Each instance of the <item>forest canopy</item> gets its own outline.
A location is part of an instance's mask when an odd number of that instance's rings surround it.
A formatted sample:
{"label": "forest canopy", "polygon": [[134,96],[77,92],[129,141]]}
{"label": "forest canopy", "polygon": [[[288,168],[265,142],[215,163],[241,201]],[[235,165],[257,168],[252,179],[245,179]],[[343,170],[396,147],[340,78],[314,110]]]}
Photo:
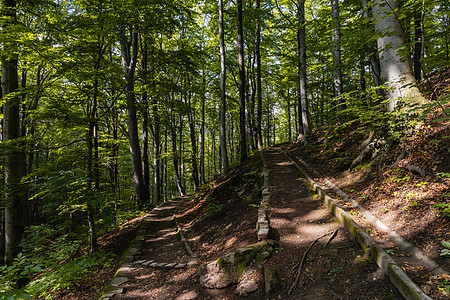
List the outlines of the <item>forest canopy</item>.
{"label": "forest canopy", "polygon": [[[402,114],[410,121],[427,106],[418,88],[419,84],[426,85],[431,73],[450,65],[450,6],[448,1],[414,0],[393,1],[315,0],[241,1],[100,0],[34,1],[2,0],[0,24],[2,161],[0,259],[10,266],[21,251],[33,248],[23,237],[38,242],[38,233],[59,238],[60,247],[86,245],[95,252],[98,236],[157,204],[177,196],[199,191],[210,179],[246,158],[246,154],[277,143],[297,140],[307,142],[315,129],[325,126],[331,128],[354,122],[389,132],[381,125],[392,120],[391,116]],[[67,259],[78,249],[67,249],[67,256],[39,258],[48,266],[50,262]],[[439,108],[443,100],[432,96],[432,107]]]}

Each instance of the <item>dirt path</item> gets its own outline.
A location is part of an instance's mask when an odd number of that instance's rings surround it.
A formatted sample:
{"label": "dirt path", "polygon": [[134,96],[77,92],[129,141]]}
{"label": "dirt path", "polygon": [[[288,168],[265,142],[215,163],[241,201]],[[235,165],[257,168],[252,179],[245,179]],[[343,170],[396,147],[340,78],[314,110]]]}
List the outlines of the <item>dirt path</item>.
{"label": "dirt path", "polygon": [[[360,247],[319,202],[309,195],[306,187],[300,182],[296,169],[281,152],[281,147],[273,147],[263,152],[270,171],[269,190],[271,194],[270,203],[270,224],[275,238],[279,240],[279,252],[268,261],[267,265],[280,268],[281,280],[284,287],[279,296],[283,299],[403,299],[391,282],[364,253]],[[305,251],[315,240],[324,234],[331,233],[338,229],[336,237],[332,239],[328,246],[324,247],[331,235],[326,236],[318,240],[309,251],[303,269],[303,273],[295,289],[290,295],[288,292],[296,278],[297,269],[291,273],[293,266],[300,262]]]}
{"label": "dirt path", "polygon": [[[179,238],[172,218],[177,202],[172,202],[155,209],[148,220],[150,224],[149,229],[144,235],[142,249],[129,265],[128,281],[120,285],[124,288],[122,294],[116,295],[112,299],[174,299],[178,300],[197,299],[403,299],[388,279],[364,253],[360,247],[332,217],[319,201],[309,195],[307,189],[301,182],[295,168],[282,153],[282,147],[273,147],[264,151],[263,155],[270,173],[269,177],[271,238],[277,240],[279,245],[264,266],[279,268],[282,287],[269,296],[265,295],[262,270],[257,274],[259,289],[244,298],[235,294],[236,285],[218,290],[201,288],[198,281],[197,266],[212,260],[241,246],[254,243],[256,236],[256,209],[248,196],[244,196],[244,190],[250,192],[249,185],[240,177],[225,190],[216,190],[217,195],[230,197],[228,201],[212,220],[204,217],[207,206],[201,207],[201,201],[186,202],[180,213],[190,215],[189,220],[198,219],[203,228],[190,225],[193,221],[181,222],[194,251],[199,254],[200,259],[197,265],[191,267],[183,266],[190,258]],[[301,276],[295,289],[287,294],[295,280],[297,271],[291,272],[294,266],[300,262],[305,251],[315,240],[322,236],[308,252]],[[262,164],[255,159],[250,168],[256,175],[255,166]],[[325,246],[334,231],[338,231],[326,248]],[[250,173],[246,168],[240,171],[248,177]],[[168,267],[156,266],[163,263],[173,263]],[[175,262],[181,268],[174,268]],[[261,201],[257,192],[256,200]],[[213,234],[216,230],[219,234]]]}

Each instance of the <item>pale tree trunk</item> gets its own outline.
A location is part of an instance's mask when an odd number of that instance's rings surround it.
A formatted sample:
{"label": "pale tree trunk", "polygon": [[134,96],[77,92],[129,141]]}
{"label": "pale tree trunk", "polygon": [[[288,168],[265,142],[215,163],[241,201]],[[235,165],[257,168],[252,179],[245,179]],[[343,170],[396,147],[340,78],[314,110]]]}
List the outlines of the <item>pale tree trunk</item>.
{"label": "pale tree trunk", "polygon": [[240,160],[242,161],[246,160],[247,156],[247,148],[246,125],[246,120],[245,97],[245,89],[246,91],[245,82],[246,82],[245,77],[244,49],[243,32],[242,0],[237,0],[236,6],[237,12],[237,42],[238,54],[239,76],[239,98],[240,116],[239,120],[240,128]]}
{"label": "pale tree trunk", "polygon": [[258,16],[256,39],[256,59],[257,69],[256,73],[257,89],[257,114],[256,129],[257,143],[257,147],[261,150],[263,146],[262,135],[262,87],[261,64],[260,44],[261,38],[261,28],[260,5],[260,0],[256,0],[256,5]]}
{"label": "pale tree trunk", "polygon": [[190,134],[192,150],[191,152],[192,168],[192,174],[195,192],[198,192],[200,184],[199,180],[199,176],[197,158],[197,152],[198,154],[195,127],[195,117],[191,104],[191,94],[189,91],[188,98],[188,107],[189,105],[188,119]]}
{"label": "pale tree trunk", "polygon": [[[381,73],[380,62],[379,57],[377,53],[376,43],[374,41],[370,41],[365,44],[365,52],[369,54],[369,58],[373,81],[375,86],[379,87],[383,85],[383,81]],[[367,24],[373,24],[372,20],[371,11],[368,5],[368,0],[362,0],[363,12],[363,18],[370,22]],[[377,93],[380,98],[385,98],[385,92],[383,88],[378,88]]]}
{"label": "pale tree trunk", "polygon": [[222,172],[227,172],[229,168],[228,155],[227,147],[226,142],[226,64],[225,66],[226,60],[224,34],[224,28],[223,5],[223,0],[219,0],[219,34],[220,56],[221,71],[220,76],[220,88],[221,100],[219,116],[219,128],[220,150],[220,156],[222,168]]}
{"label": "pale tree trunk", "polygon": [[374,22],[376,31],[380,36],[377,40],[378,47],[380,51],[380,60],[382,76],[387,83],[388,87],[387,95],[389,96],[390,100],[387,106],[387,111],[391,112],[400,107],[411,107],[416,104],[421,106],[425,101],[417,86],[412,72],[411,63],[406,45],[406,36],[397,16],[400,12],[400,0],[396,1],[388,0],[375,0],[375,4],[373,12],[375,20]]}
{"label": "pale tree trunk", "polygon": [[[142,94],[142,110],[143,108],[142,116],[143,120],[142,129],[142,158],[143,178],[145,189],[148,194],[150,191],[150,180],[149,157],[149,135],[148,112],[149,108],[148,101],[148,95],[145,89]],[[147,84],[148,62],[148,57],[147,44],[145,40],[141,48],[142,56],[141,60],[142,64],[143,76],[144,83]]]}
{"label": "pale tree trunk", "polygon": [[[18,90],[18,64],[17,57],[6,57],[6,55],[1,59],[2,98],[7,97],[3,110],[4,115],[3,120],[3,139],[5,146],[4,170],[5,188],[5,263],[11,265],[14,259],[20,251],[19,245],[21,241],[26,223],[28,202],[22,189],[21,179],[26,173],[24,146],[20,141],[20,99],[18,95],[14,95]],[[3,16],[7,18],[2,25],[0,32],[9,31],[9,26],[16,22],[16,1],[9,0],[1,3]],[[7,46],[13,49],[17,48],[17,45],[7,45]],[[2,43],[1,48],[6,46]]]}
{"label": "pale tree trunk", "polygon": [[130,148],[133,177],[133,186],[137,202],[141,205],[147,203],[149,199],[149,193],[145,186],[143,174],[141,154],[139,140],[136,103],[135,99],[134,82],[134,76],[137,60],[138,45],[137,41],[138,37],[136,32],[130,29],[130,39],[129,42],[124,32],[122,34],[121,40],[120,42],[121,46],[122,60],[125,73],[125,78],[127,83],[126,88],[126,101],[127,109],[128,131],[128,136]]}
{"label": "pale tree trunk", "polygon": [[[179,153],[177,149],[177,139],[176,124],[175,117],[173,111],[173,99],[169,98],[169,102],[171,106],[169,109],[170,121],[170,126],[171,140],[173,160],[174,178],[177,190],[178,196],[185,196],[185,191],[183,186],[182,181],[181,175],[179,167],[180,163],[179,162]],[[182,135],[181,130],[182,126],[180,126],[180,136]],[[181,144],[179,146],[181,149]]]}
{"label": "pale tree trunk", "polygon": [[305,11],[304,7],[305,3],[305,0],[297,0],[299,25],[298,32],[298,44],[299,66],[299,87],[300,95],[298,113],[299,124],[303,135],[307,135],[311,133],[309,118],[309,111],[307,93],[307,85],[306,62],[306,41],[305,18]]}
{"label": "pale tree trunk", "polygon": [[[205,172],[205,122],[206,124],[205,117],[205,104],[206,100],[205,91],[204,89],[201,98],[201,119],[202,117],[201,126],[201,133],[200,131],[201,137],[201,143],[200,164],[200,180],[201,184],[202,184],[206,183]],[[206,87],[206,81],[204,73],[202,74],[203,86],[204,87]]]}
{"label": "pale tree trunk", "polygon": [[153,177],[153,186],[154,190],[153,199],[153,203],[157,203],[161,202],[161,191],[162,187],[161,182],[161,178],[162,176],[160,171],[161,167],[160,150],[161,145],[160,132],[160,121],[159,117],[158,104],[154,99],[152,108],[153,114],[154,127],[153,131],[153,165],[154,163],[153,170],[154,170]]}
{"label": "pale tree trunk", "polygon": [[334,93],[336,110],[341,111],[345,109],[345,106],[343,102],[340,98],[343,92],[342,80],[341,61],[340,38],[340,31],[339,8],[339,0],[331,0],[333,26],[332,35],[332,40],[333,48],[332,52],[333,60],[333,81]]}

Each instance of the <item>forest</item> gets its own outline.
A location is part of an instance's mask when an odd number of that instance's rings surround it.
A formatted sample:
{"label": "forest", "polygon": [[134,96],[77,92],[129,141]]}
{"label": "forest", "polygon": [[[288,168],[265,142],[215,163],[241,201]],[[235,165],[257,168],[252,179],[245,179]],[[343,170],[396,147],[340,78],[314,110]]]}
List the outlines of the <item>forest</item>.
{"label": "forest", "polygon": [[[360,126],[378,136],[377,151],[388,153],[430,113],[437,113],[436,124],[447,125],[450,119],[449,96],[440,96],[431,86],[431,76],[450,66],[450,2],[434,0],[318,0],[232,1],[186,0],[0,0],[1,113],[0,260],[0,298],[38,297],[69,286],[82,272],[97,264],[107,265],[112,258],[99,249],[99,238],[166,201],[203,191],[218,174],[224,174],[262,149],[285,142],[314,143],[318,129],[331,134],[344,126]],[[343,166],[353,168],[361,163],[341,150]],[[24,288],[37,273],[44,278],[31,288]],[[369,168],[379,167],[381,156],[374,155]],[[80,271],[63,275],[65,267]],[[449,214],[450,205],[443,203],[441,208]]]}

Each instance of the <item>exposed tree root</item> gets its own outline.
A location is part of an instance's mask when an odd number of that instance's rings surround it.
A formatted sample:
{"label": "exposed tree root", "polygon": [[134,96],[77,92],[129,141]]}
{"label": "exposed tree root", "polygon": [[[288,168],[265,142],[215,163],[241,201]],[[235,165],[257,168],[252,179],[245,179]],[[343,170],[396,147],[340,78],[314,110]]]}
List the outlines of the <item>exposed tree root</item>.
{"label": "exposed tree root", "polygon": [[425,177],[426,173],[424,170],[414,165],[406,165],[407,168],[414,176],[419,177]]}

